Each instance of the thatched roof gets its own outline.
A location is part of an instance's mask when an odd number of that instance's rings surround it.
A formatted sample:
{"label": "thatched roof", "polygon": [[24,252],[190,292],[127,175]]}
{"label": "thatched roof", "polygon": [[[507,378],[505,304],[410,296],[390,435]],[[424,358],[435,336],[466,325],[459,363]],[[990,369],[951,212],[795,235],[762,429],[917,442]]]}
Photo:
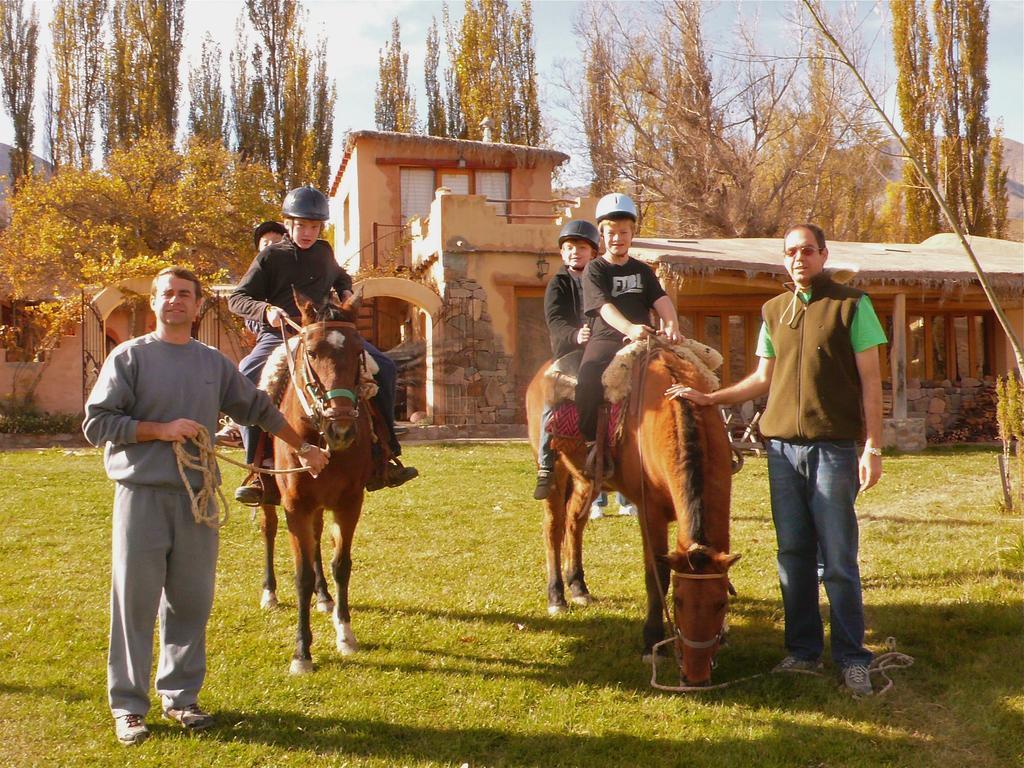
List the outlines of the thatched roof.
{"label": "thatched roof", "polygon": [[[850,283],[859,286],[885,284],[947,289],[978,284],[977,277],[955,234],[945,233],[932,236],[920,244],[833,242],[828,243],[830,267],[851,266],[858,270]],[[631,255],[658,266],[660,272],[681,280],[721,272],[736,271],[747,277],[765,277],[787,279],[783,263],[781,238],[684,240],[644,238],[634,240]],[[972,249],[994,288],[1002,292],[1021,294],[1024,290],[1024,243],[971,236]]]}

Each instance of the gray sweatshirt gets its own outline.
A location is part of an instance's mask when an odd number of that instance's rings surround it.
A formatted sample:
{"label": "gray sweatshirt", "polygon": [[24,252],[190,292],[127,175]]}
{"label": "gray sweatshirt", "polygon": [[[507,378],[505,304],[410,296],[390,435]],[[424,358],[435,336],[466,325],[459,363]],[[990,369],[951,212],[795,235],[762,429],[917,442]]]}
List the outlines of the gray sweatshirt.
{"label": "gray sweatshirt", "polygon": [[[184,492],[171,442],[160,440],[137,442],[136,434],[139,421],[168,422],[181,418],[191,419],[205,426],[212,437],[217,430],[219,413],[224,412],[241,425],[257,424],[269,432],[276,432],[286,421],[266,394],[258,389],[219,351],[194,340],[182,345],[161,341],[153,333],[127,341],[115,348],[106,359],[86,403],[83,431],[90,443],[97,446],[106,443],[104,455],[106,472],[112,480],[129,484],[152,486]],[[202,487],[200,472],[188,471],[188,478],[194,490]],[[186,445],[194,455],[196,446],[189,441]]]}

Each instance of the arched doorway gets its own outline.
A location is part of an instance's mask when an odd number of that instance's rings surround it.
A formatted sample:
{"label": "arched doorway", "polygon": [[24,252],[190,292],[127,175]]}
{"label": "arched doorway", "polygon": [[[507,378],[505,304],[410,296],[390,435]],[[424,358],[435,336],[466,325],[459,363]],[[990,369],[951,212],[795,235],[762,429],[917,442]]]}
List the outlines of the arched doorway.
{"label": "arched doorway", "polygon": [[[432,423],[443,423],[444,408],[443,403],[443,388],[435,375],[437,340],[435,331],[442,304],[440,296],[424,284],[409,279],[393,277],[373,277],[356,282],[353,289],[361,293],[364,301],[375,299],[392,299],[408,304],[413,310],[408,315],[408,332],[402,331],[403,344],[407,337],[414,342],[421,337],[424,350],[424,377],[422,391],[422,405]],[[420,404],[416,400],[411,407],[415,408]]]}

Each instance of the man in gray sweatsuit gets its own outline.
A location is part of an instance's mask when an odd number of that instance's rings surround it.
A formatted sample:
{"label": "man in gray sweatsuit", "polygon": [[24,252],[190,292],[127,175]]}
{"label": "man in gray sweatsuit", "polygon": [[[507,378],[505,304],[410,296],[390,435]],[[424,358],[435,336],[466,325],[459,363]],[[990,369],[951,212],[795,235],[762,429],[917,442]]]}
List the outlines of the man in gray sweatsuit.
{"label": "man in gray sweatsuit", "polygon": [[[315,475],[327,464],[326,454],[299,438],[267,396],[246,379],[225,356],[191,338],[191,328],[201,301],[201,285],[192,273],[178,266],[162,270],[152,283],[151,305],[156,315],[156,332],[122,343],[107,358],[87,402],[83,431],[92,445],[104,445],[105,471],[116,484],[113,515],[110,643],[108,661],[108,697],[120,742],[137,745],[149,735],[144,720],[148,711],[154,620],[160,616],[160,655],[156,683],[165,716],[194,731],[211,726],[214,720],[197,705],[206,669],[205,632],[213,601],[218,539],[218,529],[194,521],[189,496],[180,476],[172,445],[195,437],[203,426],[213,435],[221,410],[241,424],[258,424],[290,445]],[[193,491],[204,485],[199,471],[186,471]]]}

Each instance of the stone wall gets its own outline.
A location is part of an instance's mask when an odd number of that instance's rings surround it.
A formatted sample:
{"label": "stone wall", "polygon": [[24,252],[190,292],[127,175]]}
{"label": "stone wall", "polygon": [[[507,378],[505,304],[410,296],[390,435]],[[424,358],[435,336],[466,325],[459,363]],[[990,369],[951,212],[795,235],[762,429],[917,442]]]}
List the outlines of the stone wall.
{"label": "stone wall", "polygon": [[[924,419],[928,441],[934,441],[953,431],[960,423],[965,411],[974,405],[976,400],[989,399],[994,388],[994,382],[989,376],[983,380],[965,377],[955,383],[949,380],[935,381],[916,379],[909,379],[907,389],[907,417]],[[889,396],[888,385],[885,384],[885,395],[888,401]],[[995,413],[993,408],[990,421],[995,424]]]}
{"label": "stone wall", "polygon": [[449,426],[468,426],[515,423],[518,415],[511,357],[503,351],[495,335],[488,307],[486,291],[476,280],[447,273],[443,296],[444,304],[440,314],[438,331],[440,351],[435,353],[435,375],[440,376],[445,388],[444,421]]}

